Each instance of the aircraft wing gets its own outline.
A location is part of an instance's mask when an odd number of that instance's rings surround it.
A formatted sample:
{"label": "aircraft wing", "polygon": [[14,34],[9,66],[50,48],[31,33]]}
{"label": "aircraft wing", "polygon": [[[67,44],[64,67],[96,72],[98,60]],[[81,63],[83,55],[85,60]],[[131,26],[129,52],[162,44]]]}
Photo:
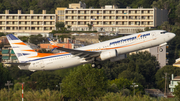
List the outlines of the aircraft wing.
{"label": "aircraft wing", "polygon": [[60,47],[59,47],[55,49],[59,50],[71,53],[72,55],[79,56],[79,57],[88,59],[99,56],[100,54],[100,52],[89,51],[79,50],[71,49]]}
{"label": "aircraft wing", "polygon": [[56,49],[62,51],[68,52],[72,54],[73,55],[78,56],[82,58],[86,58],[86,60],[91,59],[94,57],[96,57],[100,55],[100,52],[89,51],[81,50],[71,49],[60,47],[50,39],[48,38],[49,41],[53,48],[52,52],[55,48]]}

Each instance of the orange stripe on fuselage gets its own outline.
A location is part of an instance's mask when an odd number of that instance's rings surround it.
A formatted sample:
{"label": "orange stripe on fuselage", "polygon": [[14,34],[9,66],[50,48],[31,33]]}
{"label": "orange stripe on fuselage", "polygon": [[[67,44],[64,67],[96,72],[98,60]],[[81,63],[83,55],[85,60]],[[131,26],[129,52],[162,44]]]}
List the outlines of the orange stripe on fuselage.
{"label": "orange stripe on fuselage", "polygon": [[30,57],[28,58],[32,58],[45,57],[55,55],[59,55],[66,54],[69,52],[64,52],[62,53],[55,53],[57,54],[51,53],[39,53],[37,54],[39,55]]}
{"label": "orange stripe on fuselage", "polygon": [[24,51],[33,52],[37,52],[34,50],[21,50]]}
{"label": "orange stripe on fuselage", "polygon": [[13,44],[22,45],[27,45],[25,43],[21,42],[17,43],[13,43]]}

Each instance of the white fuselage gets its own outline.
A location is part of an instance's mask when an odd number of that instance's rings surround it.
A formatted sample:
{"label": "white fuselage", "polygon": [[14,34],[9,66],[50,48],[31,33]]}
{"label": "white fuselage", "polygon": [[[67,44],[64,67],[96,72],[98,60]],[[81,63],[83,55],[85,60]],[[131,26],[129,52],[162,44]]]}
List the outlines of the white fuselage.
{"label": "white fuselage", "polygon": [[[75,49],[76,50],[87,50],[101,52],[109,50],[113,50],[116,49],[118,55],[122,54],[139,50],[151,47],[157,46],[166,42],[172,39],[175,35],[175,34],[169,32],[163,33],[161,33],[166,31],[162,30],[155,30],[153,31],[142,32],[140,33],[134,34],[127,36],[122,37],[106,41],[90,45]],[[58,54],[50,56],[48,56],[36,59],[29,61],[32,63],[28,66],[19,66],[20,69],[25,68],[32,71],[41,70],[54,70],[76,66],[82,64],[91,62],[92,61],[87,61],[83,58],[81,58],[77,56],[75,56],[69,53],[64,53],[66,54]]]}

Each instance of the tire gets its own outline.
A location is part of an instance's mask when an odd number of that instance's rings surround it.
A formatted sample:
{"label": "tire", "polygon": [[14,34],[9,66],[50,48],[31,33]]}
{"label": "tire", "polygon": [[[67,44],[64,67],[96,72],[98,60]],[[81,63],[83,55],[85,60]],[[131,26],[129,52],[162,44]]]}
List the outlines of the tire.
{"label": "tire", "polygon": [[99,64],[98,66],[97,64],[97,68],[100,69],[103,67]]}
{"label": "tire", "polygon": [[91,65],[92,68],[95,68],[96,66],[95,62],[94,64],[93,62]]}

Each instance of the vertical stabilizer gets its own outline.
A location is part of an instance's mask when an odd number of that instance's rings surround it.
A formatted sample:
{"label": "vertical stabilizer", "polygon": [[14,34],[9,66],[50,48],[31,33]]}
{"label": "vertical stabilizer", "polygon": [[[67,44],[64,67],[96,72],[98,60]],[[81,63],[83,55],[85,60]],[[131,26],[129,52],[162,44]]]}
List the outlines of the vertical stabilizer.
{"label": "vertical stabilizer", "polygon": [[59,48],[59,46],[51,40],[52,39],[47,38],[52,46],[53,47],[52,51],[57,48]]}
{"label": "vertical stabilizer", "polygon": [[8,34],[10,35],[6,35],[9,42],[12,48],[15,53],[15,54],[18,59],[20,63],[28,62],[29,61],[28,57],[35,56],[37,56],[37,52],[31,48],[19,39],[12,34]]}

